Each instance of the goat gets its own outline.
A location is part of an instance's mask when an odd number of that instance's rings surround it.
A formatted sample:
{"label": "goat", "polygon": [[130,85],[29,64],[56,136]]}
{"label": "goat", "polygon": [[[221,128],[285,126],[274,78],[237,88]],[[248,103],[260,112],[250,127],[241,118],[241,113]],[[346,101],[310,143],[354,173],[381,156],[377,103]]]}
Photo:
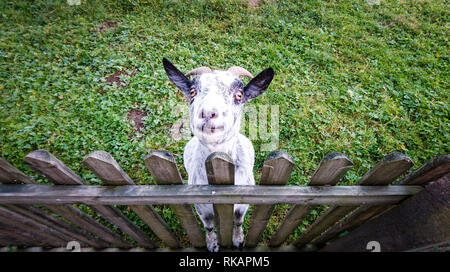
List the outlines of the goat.
{"label": "goat", "polygon": [[[267,89],[274,76],[273,68],[267,68],[255,77],[244,68],[236,66],[231,67],[227,71],[213,70],[207,67],[199,67],[183,75],[171,62],[164,58],[163,65],[168,77],[187,98],[190,103],[190,128],[194,136],[186,145],[184,151],[184,163],[188,176],[188,184],[199,185],[207,185],[208,183],[205,166],[205,160],[212,152],[222,152],[227,154],[232,160],[235,165],[235,185],[254,185],[255,181],[253,176],[254,156],[254,149],[250,140],[240,133],[241,121],[244,103],[248,102],[260,95]],[[207,249],[211,252],[217,252],[219,248],[214,230],[214,212],[212,204],[196,204],[195,208],[201,219],[206,231],[206,239]],[[232,241],[233,247],[242,248],[244,237],[242,226],[249,204],[234,204],[234,224]],[[250,82],[245,86],[240,79],[241,75],[250,78]],[[191,80],[187,77],[196,76]]]}

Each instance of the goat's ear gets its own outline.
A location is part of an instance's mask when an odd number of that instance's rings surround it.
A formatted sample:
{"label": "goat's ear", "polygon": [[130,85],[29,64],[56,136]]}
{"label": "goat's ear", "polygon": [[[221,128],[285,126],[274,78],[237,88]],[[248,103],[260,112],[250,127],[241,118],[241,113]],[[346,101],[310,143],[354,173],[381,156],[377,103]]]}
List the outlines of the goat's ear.
{"label": "goat's ear", "polygon": [[165,70],[168,77],[185,95],[189,95],[190,90],[192,85],[192,82],[169,61],[165,58],[163,58],[163,65]]}
{"label": "goat's ear", "polygon": [[244,88],[244,102],[248,102],[255,98],[264,92],[268,87],[272,80],[274,76],[274,70],[271,68],[267,68],[251,80]]}

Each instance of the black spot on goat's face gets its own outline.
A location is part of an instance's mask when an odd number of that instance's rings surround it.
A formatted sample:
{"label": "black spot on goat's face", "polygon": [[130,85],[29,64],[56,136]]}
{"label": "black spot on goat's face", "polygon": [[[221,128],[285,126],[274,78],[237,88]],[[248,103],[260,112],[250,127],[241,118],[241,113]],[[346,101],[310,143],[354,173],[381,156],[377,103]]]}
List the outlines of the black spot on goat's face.
{"label": "black spot on goat's face", "polygon": [[195,76],[192,80],[189,79],[168,61],[163,59],[164,67],[169,78],[190,100],[190,128],[193,133],[202,143],[211,145],[223,143],[236,136],[240,129],[243,109],[243,104],[257,97],[265,91],[273,78],[273,70],[270,68],[265,70],[254,78],[245,87],[238,77],[227,71],[212,71]]}

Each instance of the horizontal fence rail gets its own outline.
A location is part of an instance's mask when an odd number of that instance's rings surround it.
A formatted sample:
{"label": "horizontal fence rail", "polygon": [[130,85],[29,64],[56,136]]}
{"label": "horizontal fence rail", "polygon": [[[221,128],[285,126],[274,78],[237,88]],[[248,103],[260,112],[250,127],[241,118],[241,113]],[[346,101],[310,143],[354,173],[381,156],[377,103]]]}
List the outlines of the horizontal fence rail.
{"label": "horizontal fence rail", "polygon": [[[450,155],[438,155],[414,171],[408,172],[413,165],[412,159],[401,153],[393,152],[385,156],[353,186],[337,186],[354,163],[342,153],[332,152],[324,156],[306,186],[287,185],[295,165],[292,157],[286,151],[273,151],[266,158],[263,164],[259,185],[247,186],[234,185],[235,164],[226,153],[212,153],[204,163],[209,185],[187,185],[181,176],[172,153],[161,150],[154,150],[145,157],[144,164],[157,185],[140,185],[131,179],[110,154],[104,151],[95,151],[86,156],[82,163],[103,182],[103,186],[89,185],[61,161],[46,150],[35,150],[24,158],[24,163],[55,185],[41,185],[0,157],[0,246],[41,247],[48,249],[64,249],[69,241],[78,241],[83,248],[109,250],[179,250],[183,247],[204,248],[206,243],[201,223],[192,204],[214,204],[216,227],[221,248],[226,251],[231,245],[233,225],[233,204],[250,204],[249,225],[244,241],[244,251],[252,250],[275,251],[285,248],[292,250],[320,250],[329,248],[347,232],[358,234],[361,225],[368,223],[419,195],[427,193],[427,184],[439,180],[444,184],[450,180]],[[266,231],[277,204],[286,204],[290,207],[279,219],[280,225],[268,235]],[[162,205],[179,221],[183,234],[173,228],[153,206]],[[311,212],[327,206],[298,236],[300,226]],[[137,216],[132,220],[128,215],[131,211]],[[90,210],[81,209],[82,204]],[[143,225],[148,228],[144,232]]]}
{"label": "horizontal fence rail", "polygon": [[79,185],[75,186],[25,185],[0,185],[0,204],[72,204],[105,205],[137,205],[160,204],[201,204],[205,203],[218,204],[267,204],[332,205],[351,206],[365,204],[391,204],[396,203],[407,197],[415,194],[422,190],[421,186],[344,186],[322,187],[287,186],[259,186],[211,185],[207,186],[201,185],[136,185],[114,186],[95,186]]}

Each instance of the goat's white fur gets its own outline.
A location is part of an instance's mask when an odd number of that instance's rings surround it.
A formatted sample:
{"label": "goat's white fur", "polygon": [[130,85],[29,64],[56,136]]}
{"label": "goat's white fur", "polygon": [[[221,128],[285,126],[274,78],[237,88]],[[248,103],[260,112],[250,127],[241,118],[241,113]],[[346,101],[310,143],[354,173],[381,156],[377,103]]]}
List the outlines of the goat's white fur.
{"label": "goat's white fur", "polygon": [[[239,78],[243,73],[233,73],[229,71],[208,71],[204,69],[198,73],[191,73],[198,75],[191,81],[165,58],[163,61],[164,67],[169,78],[190,100],[190,127],[194,137],[186,144],[184,152],[184,163],[188,176],[188,183],[198,185],[208,185],[205,164],[206,159],[212,152],[222,152],[228,155],[235,165],[235,185],[255,185],[253,173],[254,161],[254,150],[251,141],[240,133],[241,122],[244,104],[261,94],[266,90],[274,76],[273,68],[269,68],[263,71],[250,81],[245,87]],[[214,252],[219,250],[216,233],[214,231],[214,212],[212,204],[196,204],[195,207],[206,229],[206,241],[208,250]],[[234,247],[240,247],[243,243],[244,238],[242,226],[248,208],[248,204],[234,204],[234,222],[232,242]]]}
{"label": "goat's white fur", "polygon": [[[200,92],[197,97],[196,106],[192,107],[190,112],[191,130],[195,136],[186,144],[184,152],[184,164],[189,176],[188,179],[188,184],[204,185],[208,184],[205,167],[205,159],[213,152],[222,152],[227,154],[235,164],[235,185],[255,185],[253,173],[254,159],[254,150],[251,141],[243,135],[239,133],[243,105],[233,105],[231,101],[227,101],[228,96],[233,99],[232,95],[223,94],[236,79],[230,72],[216,71],[212,73],[203,74],[199,78],[200,86],[208,86],[208,93],[203,96]],[[213,229],[214,225],[214,213],[212,204],[197,204],[195,207],[207,231],[206,238],[207,246],[209,251],[216,251],[219,249],[216,236]],[[215,121],[215,126],[224,126],[223,131],[216,132],[212,134],[202,133],[199,122],[203,122],[200,117],[200,111],[207,111],[212,107],[220,109],[219,116]],[[238,247],[242,245],[244,237],[242,227],[243,220],[248,208],[247,204],[234,204],[235,223],[233,231],[233,246]],[[233,119],[235,114],[238,119]]]}

